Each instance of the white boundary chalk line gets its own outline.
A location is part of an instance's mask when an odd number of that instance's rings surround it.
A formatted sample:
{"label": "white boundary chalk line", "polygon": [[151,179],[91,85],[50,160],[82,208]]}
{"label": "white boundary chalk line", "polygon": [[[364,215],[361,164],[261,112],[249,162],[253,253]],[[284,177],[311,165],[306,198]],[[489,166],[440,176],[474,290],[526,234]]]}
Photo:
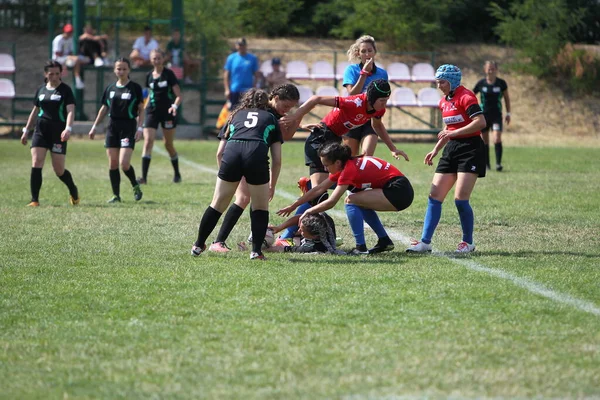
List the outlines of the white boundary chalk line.
{"label": "white boundary chalk line", "polygon": [[[442,257],[473,271],[487,274],[502,279],[509,281],[516,285],[530,292],[547,298],[558,303],[565,304],[594,315],[600,317],[600,308],[591,302],[579,299],[564,293],[557,292],[545,286],[534,281],[522,278],[500,269],[486,267],[469,259],[451,257],[440,252],[435,251],[431,254],[438,257]],[[217,174],[217,170],[192,161],[179,156],[180,162],[200,171]],[[410,245],[410,238],[403,233],[390,229],[386,229],[392,239],[399,241],[406,245]],[[275,194],[289,200],[296,200],[298,197],[278,188]],[[169,157],[166,151],[156,146],[152,150],[164,156]],[[346,218],[345,214],[336,210],[331,210],[330,213],[341,218]]]}

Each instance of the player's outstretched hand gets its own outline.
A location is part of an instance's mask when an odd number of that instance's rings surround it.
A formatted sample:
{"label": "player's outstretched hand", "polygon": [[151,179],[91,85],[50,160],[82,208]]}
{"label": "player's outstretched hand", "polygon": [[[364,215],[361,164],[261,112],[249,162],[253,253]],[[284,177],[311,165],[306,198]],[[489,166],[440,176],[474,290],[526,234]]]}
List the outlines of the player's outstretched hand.
{"label": "player's outstretched hand", "polygon": [[291,213],[295,211],[295,206],[294,208],[291,204],[290,206],[285,207],[277,211],[277,214],[281,216],[286,217],[290,215]]}
{"label": "player's outstretched hand", "polygon": [[395,159],[399,159],[401,155],[406,161],[409,161],[409,157],[408,156],[404,151],[400,150],[396,150],[391,152],[393,156]]}

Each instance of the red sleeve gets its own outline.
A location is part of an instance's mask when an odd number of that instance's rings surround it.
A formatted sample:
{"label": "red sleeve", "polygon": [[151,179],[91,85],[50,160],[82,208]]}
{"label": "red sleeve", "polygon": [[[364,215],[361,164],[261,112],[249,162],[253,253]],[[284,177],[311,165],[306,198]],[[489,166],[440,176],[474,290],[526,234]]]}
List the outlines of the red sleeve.
{"label": "red sleeve", "polygon": [[329,174],[329,175],[328,179],[333,182],[337,182],[341,174],[341,172],[339,172],[335,174]]}
{"label": "red sleeve", "polygon": [[357,175],[357,171],[353,161],[349,160],[344,168],[341,172],[337,180],[337,185],[354,185],[354,182]]}
{"label": "red sleeve", "polygon": [[461,105],[465,111],[471,106],[474,105],[479,105],[477,98],[474,93],[468,90],[465,90],[465,94],[462,96],[461,101]]}

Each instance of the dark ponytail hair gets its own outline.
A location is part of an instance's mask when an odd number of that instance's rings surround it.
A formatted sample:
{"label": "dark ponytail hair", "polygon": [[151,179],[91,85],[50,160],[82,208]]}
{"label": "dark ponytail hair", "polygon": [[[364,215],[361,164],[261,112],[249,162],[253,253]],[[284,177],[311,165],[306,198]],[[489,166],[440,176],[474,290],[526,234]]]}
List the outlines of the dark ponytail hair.
{"label": "dark ponytail hair", "polygon": [[[58,62],[54,60],[48,60],[44,65],[44,72],[47,73],[49,69],[54,68],[59,68],[59,73],[62,74],[62,65]],[[47,78],[44,78],[44,82],[47,83]]]}
{"label": "dark ponytail hair", "polygon": [[239,102],[231,113],[227,121],[227,130],[225,136],[227,140],[229,136],[229,125],[237,112],[244,109],[256,109],[267,110],[269,99],[267,92],[261,89],[253,88],[245,92],[242,96]]}
{"label": "dark ponytail hair", "polygon": [[301,223],[308,233],[314,236],[316,236],[327,249],[330,254],[345,254],[344,252],[337,250],[336,245],[335,228],[333,220],[325,217],[325,213],[320,214],[310,214],[303,218]]}
{"label": "dark ponytail hair", "polygon": [[300,95],[297,87],[293,84],[288,83],[284,83],[276,86],[272,89],[269,95],[269,100],[272,100],[276,95],[280,100],[285,101],[291,100],[292,101],[299,101]]}
{"label": "dark ponytail hair", "polygon": [[325,158],[333,163],[337,161],[341,161],[343,167],[347,161],[353,158],[351,155],[351,150],[349,146],[338,143],[333,142],[323,145],[319,150],[319,156]]}

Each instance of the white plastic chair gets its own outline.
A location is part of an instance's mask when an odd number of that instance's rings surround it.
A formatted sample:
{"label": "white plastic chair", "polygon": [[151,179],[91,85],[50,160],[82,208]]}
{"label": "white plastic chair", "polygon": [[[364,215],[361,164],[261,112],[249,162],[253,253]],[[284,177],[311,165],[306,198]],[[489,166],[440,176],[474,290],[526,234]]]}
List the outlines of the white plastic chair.
{"label": "white plastic chair", "polygon": [[409,69],[407,65],[399,62],[389,64],[387,68],[388,78],[391,81],[410,81],[411,77]]}
{"label": "white plastic chair", "polygon": [[336,80],[343,80],[345,70],[351,63],[347,61],[341,61],[336,64],[336,77],[335,75]]}
{"label": "white plastic chair", "polygon": [[431,82],[435,81],[435,72],[433,67],[431,64],[423,63],[416,63],[412,68],[412,80],[416,82]]}
{"label": "white plastic chair", "polygon": [[388,101],[388,105],[391,105],[397,107],[413,107],[418,105],[416,97],[412,89],[405,87],[394,88]]}
{"label": "white plastic chair", "polygon": [[15,62],[12,56],[13,55],[2,53],[4,54],[0,54],[0,73],[5,74],[10,74],[14,73],[16,69],[15,66]]}
{"label": "white plastic chair", "polygon": [[287,71],[286,76],[289,79],[310,79],[309,70],[307,64],[303,61],[291,61],[287,63],[286,68]]}
{"label": "white plastic chair", "polygon": [[327,61],[317,61],[312,64],[311,71],[311,78],[317,80],[333,80],[335,77],[334,69],[332,65]]}
{"label": "white plastic chair", "polygon": [[260,69],[259,69],[264,76],[265,76],[271,72],[273,71],[272,65],[272,61],[269,59],[270,60],[263,61],[261,64]]}
{"label": "white plastic chair", "polygon": [[303,104],[305,102],[313,95],[313,92],[311,88],[307,86],[303,85],[295,85],[298,89],[300,97],[299,100],[299,104]]}
{"label": "white plastic chair", "polygon": [[0,81],[0,98],[5,99],[11,99],[15,97],[15,90],[14,83],[9,79],[1,78]]}
{"label": "white plastic chair", "polygon": [[339,96],[339,94],[338,89],[332,86],[320,86],[316,89],[315,94],[318,96]]}
{"label": "white plastic chair", "polygon": [[418,91],[417,98],[417,102],[420,107],[433,107],[438,108],[441,97],[439,90],[435,88],[423,88]]}

